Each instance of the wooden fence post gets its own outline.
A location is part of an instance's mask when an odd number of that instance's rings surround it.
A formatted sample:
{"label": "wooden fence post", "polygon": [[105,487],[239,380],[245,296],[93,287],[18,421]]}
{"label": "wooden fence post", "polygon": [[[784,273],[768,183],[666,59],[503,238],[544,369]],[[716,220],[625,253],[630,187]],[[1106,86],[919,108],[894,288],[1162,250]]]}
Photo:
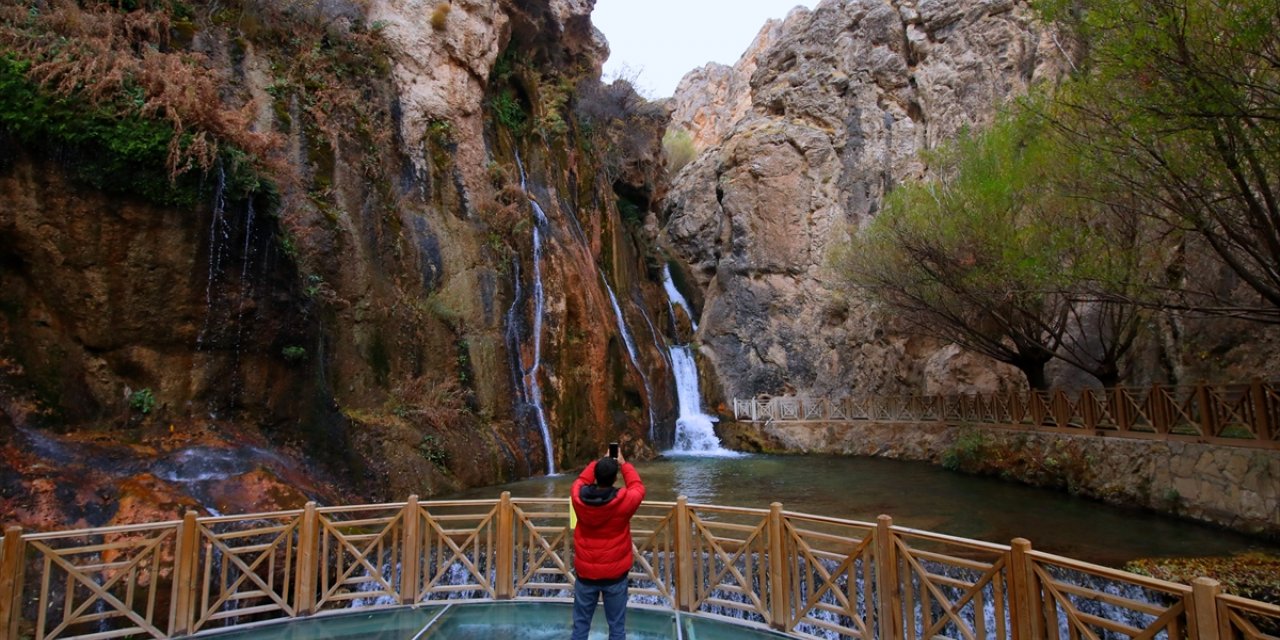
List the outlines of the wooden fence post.
{"label": "wooden fence post", "polygon": [[417,495],[410,495],[407,501],[402,515],[404,540],[402,546],[402,556],[401,563],[402,569],[400,595],[401,604],[406,605],[414,604],[417,600],[420,580],[419,572],[422,565],[419,504]]}
{"label": "wooden fence post", "polygon": [[316,606],[316,592],[318,577],[318,564],[324,559],[318,558],[319,519],[316,502],[306,502],[301,523],[298,546],[298,565],[297,592],[295,608],[296,615],[303,616],[314,614]]}
{"label": "wooden fence post", "polygon": [[22,616],[21,599],[24,583],[25,559],[25,542],[22,536],[22,528],[18,526],[9,526],[5,531],[0,559],[0,636],[17,639],[19,622]]}
{"label": "wooden fence post", "polygon": [[1098,419],[1098,412],[1097,399],[1092,390],[1086,389],[1081,391],[1080,398],[1080,405],[1082,409],[1082,417],[1084,421],[1084,427],[1089,433],[1089,435],[1097,435]]}
{"label": "wooden fence post", "polygon": [[1271,420],[1266,388],[1261,379],[1254,377],[1251,382],[1251,391],[1253,411],[1253,429],[1256,439],[1264,443],[1271,441]]}
{"label": "wooden fence post", "polygon": [[1220,640],[1220,627],[1218,617],[1217,597],[1221,590],[1219,582],[1209,578],[1201,577],[1192,581],[1192,606],[1188,607],[1193,617],[1192,626],[1194,627],[1196,640]]}
{"label": "wooden fence post", "polygon": [[1150,414],[1149,418],[1153,429],[1160,434],[1168,434],[1172,428],[1167,417],[1168,413],[1165,408],[1166,400],[1162,387],[1159,383],[1153,383],[1148,392],[1148,401]]}
{"label": "wooden fence post", "polygon": [[675,550],[677,571],[676,580],[677,604],[679,610],[688,612],[692,610],[696,589],[693,583],[693,565],[690,522],[686,496],[678,496],[674,517],[675,531]]}
{"label": "wooden fence post", "polygon": [[1116,423],[1118,430],[1123,433],[1131,430],[1132,424],[1131,418],[1129,412],[1129,405],[1130,397],[1127,390],[1118,387],[1111,390],[1112,398],[1112,414]]}
{"label": "wooden fence post", "polygon": [[892,526],[892,518],[887,515],[879,515],[875,534],[876,592],[878,600],[879,630],[876,636],[879,640],[897,640],[903,638],[901,596],[898,572],[898,561]]}
{"label": "wooden fence post", "polygon": [[1040,592],[1031,561],[1028,555],[1031,549],[1031,543],[1023,538],[1017,538],[1012,541],[1009,568],[1011,592],[1010,606],[1013,622],[1014,640],[1035,640],[1040,637],[1039,630],[1042,612],[1040,602]]}
{"label": "wooden fence post", "polygon": [[768,593],[770,608],[771,627],[783,631],[790,631],[791,605],[789,601],[790,590],[786,580],[787,570],[784,562],[785,544],[784,521],[782,511],[783,504],[775,502],[770,505],[768,526],[769,546],[769,566]]}
{"label": "wooden fence post", "polygon": [[1216,437],[1216,410],[1210,400],[1210,395],[1206,384],[1202,382],[1196,385],[1196,395],[1200,421],[1201,433],[1201,437],[1206,439]]}
{"label": "wooden fence post", "polygon": [[175,551],[174,596],[173,606],[171,610],[171,634],[178,636],[192,634],[194,619],[198,573],[197,568],[200,552],[198,514],[193,510],[187,510],[179,527],[177,543]]}
{"label": "wooden fence post", "polygon": [[514,595],[514,579],[513,575],[514,561],[514,551],[513,507],[511,503],[511,495],[509,491],[504,491],[501,495],[498,505],[497,521],[498,533],[497,539],[496,578],[497,583],[495,592],[497,599],[503,600],[511,599]]}

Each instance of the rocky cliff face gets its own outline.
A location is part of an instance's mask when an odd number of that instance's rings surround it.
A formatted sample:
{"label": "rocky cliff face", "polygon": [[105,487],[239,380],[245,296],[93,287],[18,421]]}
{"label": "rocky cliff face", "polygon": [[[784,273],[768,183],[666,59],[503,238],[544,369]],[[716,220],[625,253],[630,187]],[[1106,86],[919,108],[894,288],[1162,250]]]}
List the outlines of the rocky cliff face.
{"label": "rocky cliff face", "polygon": [[[714,65],[687,74],[673,100],[671,128],[688,132],[701,153],[675,177],[654,235],[671,256],[676,279],[696,308],[700,353],[722,384],[706,390],[713,398],[793,391],[815,394],[951,393],[997,391],[1024,381],[1012,368],[935,341],[905,334],[895,321],[848,302],[833,287],[826,265],[829,250],[878,211],[885,193],[898,183],[927,173],[918,152],[944,143],[965,127],[984,127],[1001,105],[1039,83],[1054,83],[1066,75],[1068,53],[1052,28],[1037,22],[1027,2],[1016,0],[825,0],[815,10],[796,9],[783,20],[769,23],[734,68]],[[1218,318],[1181,318],[1168,314],[1154,318],[1139,338],[1130,362],[1129,384],[1235,381],[1275,374],[1277,328]],[[1048,370],[1051,383],[1075,388],[1096,383],[1090,376],[1057,361]],[[1237,286],[1216,262],[1202,259],[1196,278]]]}
{"label": "rocky cliff face", "polygon": [[[793,389],[817,394],[996,389],[1008,383],[1010,374],[959,351],[899,335],[863,309],[846,306],[833,291],[824,267],[829,248],[849,228],[875,215],[885,191],[899,181],[925,172],[917,152],[947,139],[963,127],[984,125],[1000,105],[1035,83],[1060,77],[1065,63],[1050,31],[1035,21],[1024,1],[827,0],[811,11],[796,9],[782,22],[765,28],[752,51],[732,70],[706,69],[687,75],[676,95],[672,126],[693,131],[705,150],[677,176],[663,210],[662,244],[669,248],[699,304],[701,354],[714,365],[728,397]],[[732,98],[734,86],[745,86],[750,108],[742,109]]]}
{"label": "rocky cliff face", "polygon": [[[60,469],[30,458],[28,443],[45,440],[92,458],[98,449],[79,445],[85,438],[125,446],[132,486],[155,486],[153,504],[188,505],[191,492],[161,477],[147,459],[177,457],[191,447],[253,453],[229,475],[251,484],[301,467],[315,481],[276,483],[332,489],[278,494],[285,503],[348,492],[369,499],[434,494],[580,464],[616,439],[641,457],[670,432],[675,401],[658,328],[671,325],[647,310],[663,308],[659,265],[621,210],[644,213],[662,194],[659,142],[665,117],[623,86],[601,87],[597,77],[607,46],[588,21],[592,2],[581,0],[381,0],[315,3],[193,3],[192,14],[162,16],[156,49],[186,51],[219,80],[218,107],[247,114],[246,130],[273,142],[254,180],[225,160],[179,185],[189,185],[192,205],[157,202],[120,175],[88,174],[91,137],[37,144],[15,121],[0,128],[0,407],[21,437],[6,439],[0,497],[32,523],[55,524],[38,515]],[[30,22],[55,34],[73,21]],[[80,432],[64,442],[47,430]],[[53,90],[32,78],[36,96]],[[91,524],[131,519],[105,514]],[[108,17],[118,8],[90,6]]]}

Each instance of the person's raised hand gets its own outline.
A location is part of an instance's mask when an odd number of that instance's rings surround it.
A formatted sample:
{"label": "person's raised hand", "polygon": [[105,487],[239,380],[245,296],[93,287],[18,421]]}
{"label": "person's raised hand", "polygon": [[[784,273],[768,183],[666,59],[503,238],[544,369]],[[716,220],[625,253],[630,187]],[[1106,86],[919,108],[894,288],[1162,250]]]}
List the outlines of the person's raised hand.
{"label": "person's raised hand", "polygon": [[623,454],[621,446],[619,446],[617,458],[616,458],[620,468],[626,461]]}

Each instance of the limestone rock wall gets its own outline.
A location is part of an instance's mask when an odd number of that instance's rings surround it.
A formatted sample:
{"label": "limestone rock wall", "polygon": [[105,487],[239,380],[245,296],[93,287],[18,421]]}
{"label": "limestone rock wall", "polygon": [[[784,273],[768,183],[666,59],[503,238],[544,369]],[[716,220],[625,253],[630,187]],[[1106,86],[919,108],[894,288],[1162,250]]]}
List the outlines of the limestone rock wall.
{"label": "limestone rock wall", "polygon": [[[737,67],[703,69],[686,76],[676,97],[672,126],[692,128],[704,152],[679,173],[665,202],[660,240],[686,274],[691,298],[700,299],[700,353],[717,369],[725,395],[742,397],[789,388],[813,394],[892,392],[899,389],[997,390],[1011,383],[1011,372],[964,353],[939,351],[938,345],[902,336],[860,308],[851,308],[838,300],[825,267],[829,249],[849,228],[874,216],[887,189],[926,170],[916,155],[968,126],[982,126],[1003,103],[1035,83],[1059,77],[1065,63],[1049,32],[1035,21],[1025,1],[827,0],[811,11],[796,9],[783,22],[769,25]],[[743,110],[734,89],[745,85],[750,106]]]}

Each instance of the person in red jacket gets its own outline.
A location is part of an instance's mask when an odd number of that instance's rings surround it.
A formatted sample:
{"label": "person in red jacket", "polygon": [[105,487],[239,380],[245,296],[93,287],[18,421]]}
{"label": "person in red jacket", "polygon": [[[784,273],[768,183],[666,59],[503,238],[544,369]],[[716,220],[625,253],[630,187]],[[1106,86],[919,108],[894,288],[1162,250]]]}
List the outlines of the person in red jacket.
{"label": "person in red jacket", "polygon": [[[645,488],[637,471],[619,453],[617,459],[606,457],[589,464],[571,486],[571,500],[577,519],[574,535],[574,556],[575,580],[572,640],[586,640],[597,603],[603,597],[605,616],[608,623],[610,640],[623,640],[625,636],[625,618],[627,599],[628,575],[633,563],[630,522],[645,496]],[[621,489],[613,486],[620,469],[625,485]]]}

